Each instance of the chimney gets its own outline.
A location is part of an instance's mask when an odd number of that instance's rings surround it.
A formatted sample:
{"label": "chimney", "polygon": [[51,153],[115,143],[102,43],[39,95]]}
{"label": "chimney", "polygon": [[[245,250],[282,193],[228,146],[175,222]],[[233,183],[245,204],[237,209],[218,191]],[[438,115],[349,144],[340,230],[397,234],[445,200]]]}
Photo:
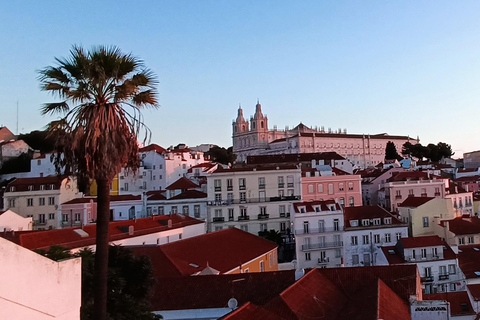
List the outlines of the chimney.
{"label": "chimney", "polygon": [[168,228],[172,228],[172,225],[173,223],[171,219],[169,219],[168,222]]}
{"label": "chimney", "polygon": [[128,227],[130,228],[129,229],[128,234],[132,236],[134,235],[134,226],[132,225]]}

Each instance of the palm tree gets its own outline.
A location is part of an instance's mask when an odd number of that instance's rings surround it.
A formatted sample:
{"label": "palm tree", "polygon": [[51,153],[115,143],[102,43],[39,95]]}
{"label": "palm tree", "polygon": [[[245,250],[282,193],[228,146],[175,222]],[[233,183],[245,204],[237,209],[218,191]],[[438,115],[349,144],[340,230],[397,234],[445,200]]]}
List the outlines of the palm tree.
{"label": "palm tree", "polygon": [[124,54],[116,47],[99,46],[87,51],[74,45],[68,59],[55,59],[58,66],[50,66],[38,72],[42,90],[48,91],[62,99],[62,102],[48,103],[41,108],[42,114],[61,114],[60,120],[51,123],[49,130],[56,138],[56,154],[55,161],[57,168],[65,167],[67,171],[96,181],[98,187],[96,240],[94,309],[95,319],[106,319],[107,283],[108,262],[110,185],[114,177],[124,167],[135,170],[139,163],[137,137],[143,128],[147,137],[148,130],[142,125],[141,107],[157,107],[157,102],[154,75],[144,67],[142,61],[129,54]]}

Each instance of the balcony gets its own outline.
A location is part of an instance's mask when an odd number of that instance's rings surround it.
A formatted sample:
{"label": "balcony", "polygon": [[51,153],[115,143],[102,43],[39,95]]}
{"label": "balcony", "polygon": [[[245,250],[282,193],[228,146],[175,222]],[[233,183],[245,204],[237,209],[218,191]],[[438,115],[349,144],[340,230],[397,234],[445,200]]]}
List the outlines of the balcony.
{"label": "balcony", "polygon": [[303,244],[302,247],[302,251],[306,251],[313,250],[321,249],[336,248],[343,247],[343,242],[341,241],[337,242],[327,242],[319,243]]}
{"label": "balcony", "polygon": [[63,221],[61,222],[62,226],[70,225],[70,222],[68,221]]}
{"label": "balcony", "polygon": [[290,213],[288,212],[286,213],[280,213],[280,216],[281,218],[290,217]]}
{"label": "balcony", "polygon": [[429,261],[443,259],[443,255],[437,254],[438,255],[428,254],[425,256],[415,256],[417,257],[409,256],[405,256],[405,261],[410,262],[416,262]]}
{"label": "balcony", "polygon": [[421,281],[424,282],[432,282],[434,281],[434,277],[432,276],[424,276],[426,277],[421,277]]}
{"label": "balcony", "polygon": [[262,220],[267,219],[269,218],[269,214],[258,214],[258,220]]}
{"label": "balcony", "polygon": [[402,199],[402,196],[401,195],[397,195],[396,194],[395,199],[399,200],[397,199]]}
{"label": "balcony", "polygon": [[34,220],[34,224],[35,226],[40,225],[45,225],[47,224],[46,220]]}
{"label": "balcony", "polygon": [[289,188],[293,188],[294,187],[294,183],[287,183],[287,187]]}
{"label": "balcony", "polygon": [[240,185],[239,188],[239,190],[246,190],[246,186],[242,185],[244,186]]}
{"label": "balcony", "polygon": [[440,274],[439,276],[439,280],[445,280],[449,279],[449,275],[447,274]]}
{"label": "balcony", "polygon": [[240,216],[238,217],[238,221],[246,221],[250,220],[250,219],[249,215],[244,215],[246,216]]}
{"label": "balcony", "polygon": [[227,191],[233,191],[233,186],[227,186]]}
{"label": "balcony", "polygon": [[301,229],[295,230],[295,234],[297,235],[306,234],[317,234],[326,233],[339,232],[343,230],[343,227],[339,228],[329,227],[330,228],[323,227],[325,228],[315,228]]}
{"label": "balcony", "polygon": [[282,183],[278,183],[278,187],[279,189],[284,188],[284,185],[286,184]]}
{"label": "balcony", "polygon": [[213,222],[224,222],[225,220],[225,218],[223,217],[213,217]]}
{"label": "balcony", "polygon": [[440,192],[436,192],[435,191],[434,196],[440,196],[441,195]]}
{"label": "balcony", "polygon": [[259,189],[265,189],[265,184],[259,184]]}
{"label": "balcony", "polygon": [[251,203],[271,202],[284,201],[294,201],[299,200],[302,198],[299,196],[285,196],[281,197],[273,197],[259,198],[237,199],[232,199],[213,201],[209,201],[207,202],[207,206],[226,206],[234,204]]}
{"label": "balcony", "polygon": [[214,191],[217,192],[221,192],[221,187],[216,186],[215,188],[214,186]]}

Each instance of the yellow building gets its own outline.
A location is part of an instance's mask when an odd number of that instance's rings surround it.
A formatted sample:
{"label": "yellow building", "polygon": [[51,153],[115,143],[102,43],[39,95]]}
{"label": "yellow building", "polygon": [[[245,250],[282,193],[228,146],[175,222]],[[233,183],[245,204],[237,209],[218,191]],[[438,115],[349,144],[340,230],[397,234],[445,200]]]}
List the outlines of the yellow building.
{"label": "yellow building", "polygon": [[[119,195],[119,184],[118,173],[114,178],[110,187],[110,195]],[[97,196],[98,192],[97,189],[97,185],[95,180],[94,179],[91,183],[90,188],[90,195],[95,196]]]}

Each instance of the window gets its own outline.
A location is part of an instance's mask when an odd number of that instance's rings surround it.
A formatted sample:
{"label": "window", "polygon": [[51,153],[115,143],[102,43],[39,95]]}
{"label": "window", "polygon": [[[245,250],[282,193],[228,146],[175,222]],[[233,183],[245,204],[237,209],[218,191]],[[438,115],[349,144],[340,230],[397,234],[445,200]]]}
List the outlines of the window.
{"label": "window", "polygon": [[334,240],[334,245],[336,246],[340,246],[342,245],[341,236],[339,235],[335,235],[333,236]]}
{"label": "window", "polygon": [[344,183],[339,183],[339,191],[344,191]]}
{"label": "window", "polygon": [[474,236],[469,236],[468,239],[468,243],[470,244],[474,244]]}
{"label": "window", "polygon": [[371,258],[370,254],[366,253],[364,253],[363,258],[364,267],[365,266],[370,266],[371,264]]}
{"label": "window", "polygon": [[194,205],[194,217],[196,218],[200,218],[200,205]]}
{"label": "window", "polygon": [[348,182],[348,190],[350,191],[354,190],[354,185],[351,181],[349,184]]}
{"label": "window", "polygon": [[45,204],[45,198],[41,197],[43,198],[39,198],[39,206],[44,206]]}
{"label": "window", "polygon": [[29,185],[28,188],[29,191],[33,191],[34,190],[34,186],[33,185]]}
{"label": "window", "polygon": [[349,204],[352,208],[354,206],[355,200],[354,202],[354,197],[350,197],[349,200]]}
{"label": "window", "polygon": [[423,217],[423,226],[424,228],[428,228],[429,226],[429,218],[427,217]]}
{"label": "window", "polygon": [[287,176],[287,187],[290,188],[294,187],[294,179],[292,175],[288,175],[290,176]]}
{"label": "window", "polygon": [[396,232],[396,239],[397,241],[401,239],[402,235],[399,231],[397,234]]}
{"label": "window", "polygon": [[287,189],[287,195],[290,197],[294,196],[294,189]]}
{"label": "window", "polygon": [[329,185],[328,183],[328,194],[333,194],[334,192],[334,186],[331,182]]}
{"label": "window", "polygon": [[219,218],[223,217],[222,209],[216,209],[215,208],[214,213],[215,218]]}
{"label": "window", "polygon": [[449,284],[449,290],[452,291],[456,291],[456,284],[457,283],[453,282]]}
{"label": "window", "polygon": [[373,225],[380,225],[381,223],[381,219],[380,218],[376,218],[374,219],[373,220]]}
{"label": "window", "polygon": [[353,254],[352,257],[352,265],[358,265],[359,263],[359,255],[357,254]]}
{"label": "window", "polygon": [[343,209],[344,205],[345,207],[345,198],[341,197],[339,201],[339,203]]}
{"label": "window", "polygon": [[55,213],[49,213],[48,218],[50,220],[54,220],[55,218]]}
{"label": "window", "polygon": [[413,189],[409,189],[409,196],[414,196],[414,190]]}
{"label": "window", "polygon": [[392,218],[388,217],[389,218],[384,218],[384,224],[392,224]]}
{"label": "window", "polygon": [[227,193],[227,204],[232,204],[233,202],[233,193]]}
{"label": "window", "polygon": [[40,190],[46,190],[45,185],[41,185],[40,188]]}
{"label": "window", "polygon": [[80,220],[81,214],[79,213],[75,213],[74,218],[75,219],[74,222],[76,223],[80,222]]}
{"label": "window", "polygon": [[239,178],[239,188],[240,190],[244,190],[246,189],[245,178]]}
{"label": "window", "polygon": [[427,256],[427,249],[423,248],[421,250],[421,256],[422,258],[426,258]]}
{"label": "window", "polygon": [[282,232],[286,231],[286,223],[284,222],[280,222],[280,231]]}
{"label": "window", "polygon": [[309,184],[308,187],[308,192],[309,194],[313,194],[314,192],[314,186],[313,184]]}
{"label": "window", "polygon": [[222,196],[221,193],[216,193],[215,196],[215,202],[220,202],[222,200]]}
{"label": "window", "polygon": [[305,260],[307,261],[311,261],[311,253],[310,252],[306,252],[305,255]]}
{"label": "window", "polygon": [[229,221],[233,221],[234,219],[234,209],[232,208],[228,208],[228,217]]}
{"label": "window", "polygon": [[177,206],[172,206],[171,209],[171,213],[173,214],[177,214],[178,212]]}
{"label": "window", "polygon": [[33,198],[27,198],[27,206],[33,206]]}
{"label": "window", "polygon": [[309,223],[308,221],[304,221],[303,226],[304,233],[307,234],[309,233]]}
{"label": "window", "polygon": [[280,205],[279,208],[279,213],[280,217],[285,217],[285,213],[286,213],[285,209],[285,205]]}
{"label": "window", "polygon": [[187,215],[188,217],[189,213],[189,206],[187,205],[185,206],[183,206],[182,209],[182,213],[183,215]]}
{"label": "window", "polygon": [[259,185],[259,189],[265,189],[265,178],[263,177],[259,177],[258,180]]}
{"label": "window", "polygon": [[334,225],[334,231],[339,231],[340,227],[339,229],[339,219],[334,219],[333,223]]}
{"label": "window", "polygon": [[124,183],[124,191],[128,191],[128,183]]}
{"label": "window", "polygon": [[374,234],[374,243],[376,244],[380,243],[380,235],[378,234]]}
{"label": "window", "polygon": [[62,214],[62,222],[66,223],[67,222],[69,221],[68,214]]}
{"label": "window", "polygon": [[164,215],[164,207],[162,206],[158,206],[158,214],[160,215]]}
{"label": "window", "polygon": [[442,275],[446,275],[447,273],[447,267],[445,266],[439,266],[439,274]]}
{"label": "window", "polygon": [[284,197],[284,190],[278,190],[278,193],[279,197]]}
{"label": "window", "polygon": [[240,202],[246,202],[246,193],[244,192],[240,192]]}
{"label": "window", "polygon": [[369,226],[370,222],[369,219],[362,219],[362,226]]}
{"label": "window", "polygon": [[318,229],[320,230],[317,230],[321,233],[325,232],[325,221],[323,220],[319,220],[318,223]]}
{"label": "window", "polygon": [[367,235],[363,235],[362,238],[364,246],[365,244],[369,244],[369,236]]}
{"label": "window", "polygon": [[323,193],[324,191],[323,184],[318,184],[317,187],[317,192],[319,193]]}
{"label": "window", "polygon": [[456,274],[456,266],[455,264],[451,264],[449,265],[448,266],[448,273],[451,274]]}
{"label": "window", "polygon": [[247,208],[245,207],[241,207],[240,210],[240,214],[242,217],[246,217],[247,215]]}
{"label": "window", "polygon": [[259,207],[260,211],[260,215],[266,215],[267,214],[266,207]]}
{"label": "window", "polygon": [[216,192],[221,191],[221,180],[219,179],[215,179],[214,182],[214,191]]}
{"label": "window", "polygon": [[259,190],[259,202],[265,202],[266,200],[266,194],[265,190],[261,190],[260,192]]}
{"label": "window", "polygon": [[262,223],[261,225],[260,223],[260,231],[267,231],[267,224],[266,223]]}
{"label": "window", "polygon": [[46,219],[44,218],[46,218],[45,214],[39,214],[39,223],[42,224],[46,223]]}
{"label": "window", "polygon": [[352,236],[351,239],[351,245],[354,246],[358,245],[358,237],[356,236]]}
{"label": "window", "polygon": [[278,188],[284,188],[284,177],[282,176],[278,176]]}
{"label": "window", "polygon": [[465,245],[465,238],[463,237],[459,237],[458,239],[459,245]]}
{"label": "window", "polygon": [[335,251],[335,257],[337,258],[341,258],[341,250],[337,249]]}
{"label": "window", "polygon": [[227,191],[232,191],[233,189],[233,179],[227,179]]}
{"label": "window", "polygon": [[389,233],[385,234],[385,241],[386,243],[390,243],[391,241],[391,235],[392,234]]}
{"label": "window", "polygon": [[55,205],[55,197],[49,197],[48,200],[48,204],[51,205]]}

